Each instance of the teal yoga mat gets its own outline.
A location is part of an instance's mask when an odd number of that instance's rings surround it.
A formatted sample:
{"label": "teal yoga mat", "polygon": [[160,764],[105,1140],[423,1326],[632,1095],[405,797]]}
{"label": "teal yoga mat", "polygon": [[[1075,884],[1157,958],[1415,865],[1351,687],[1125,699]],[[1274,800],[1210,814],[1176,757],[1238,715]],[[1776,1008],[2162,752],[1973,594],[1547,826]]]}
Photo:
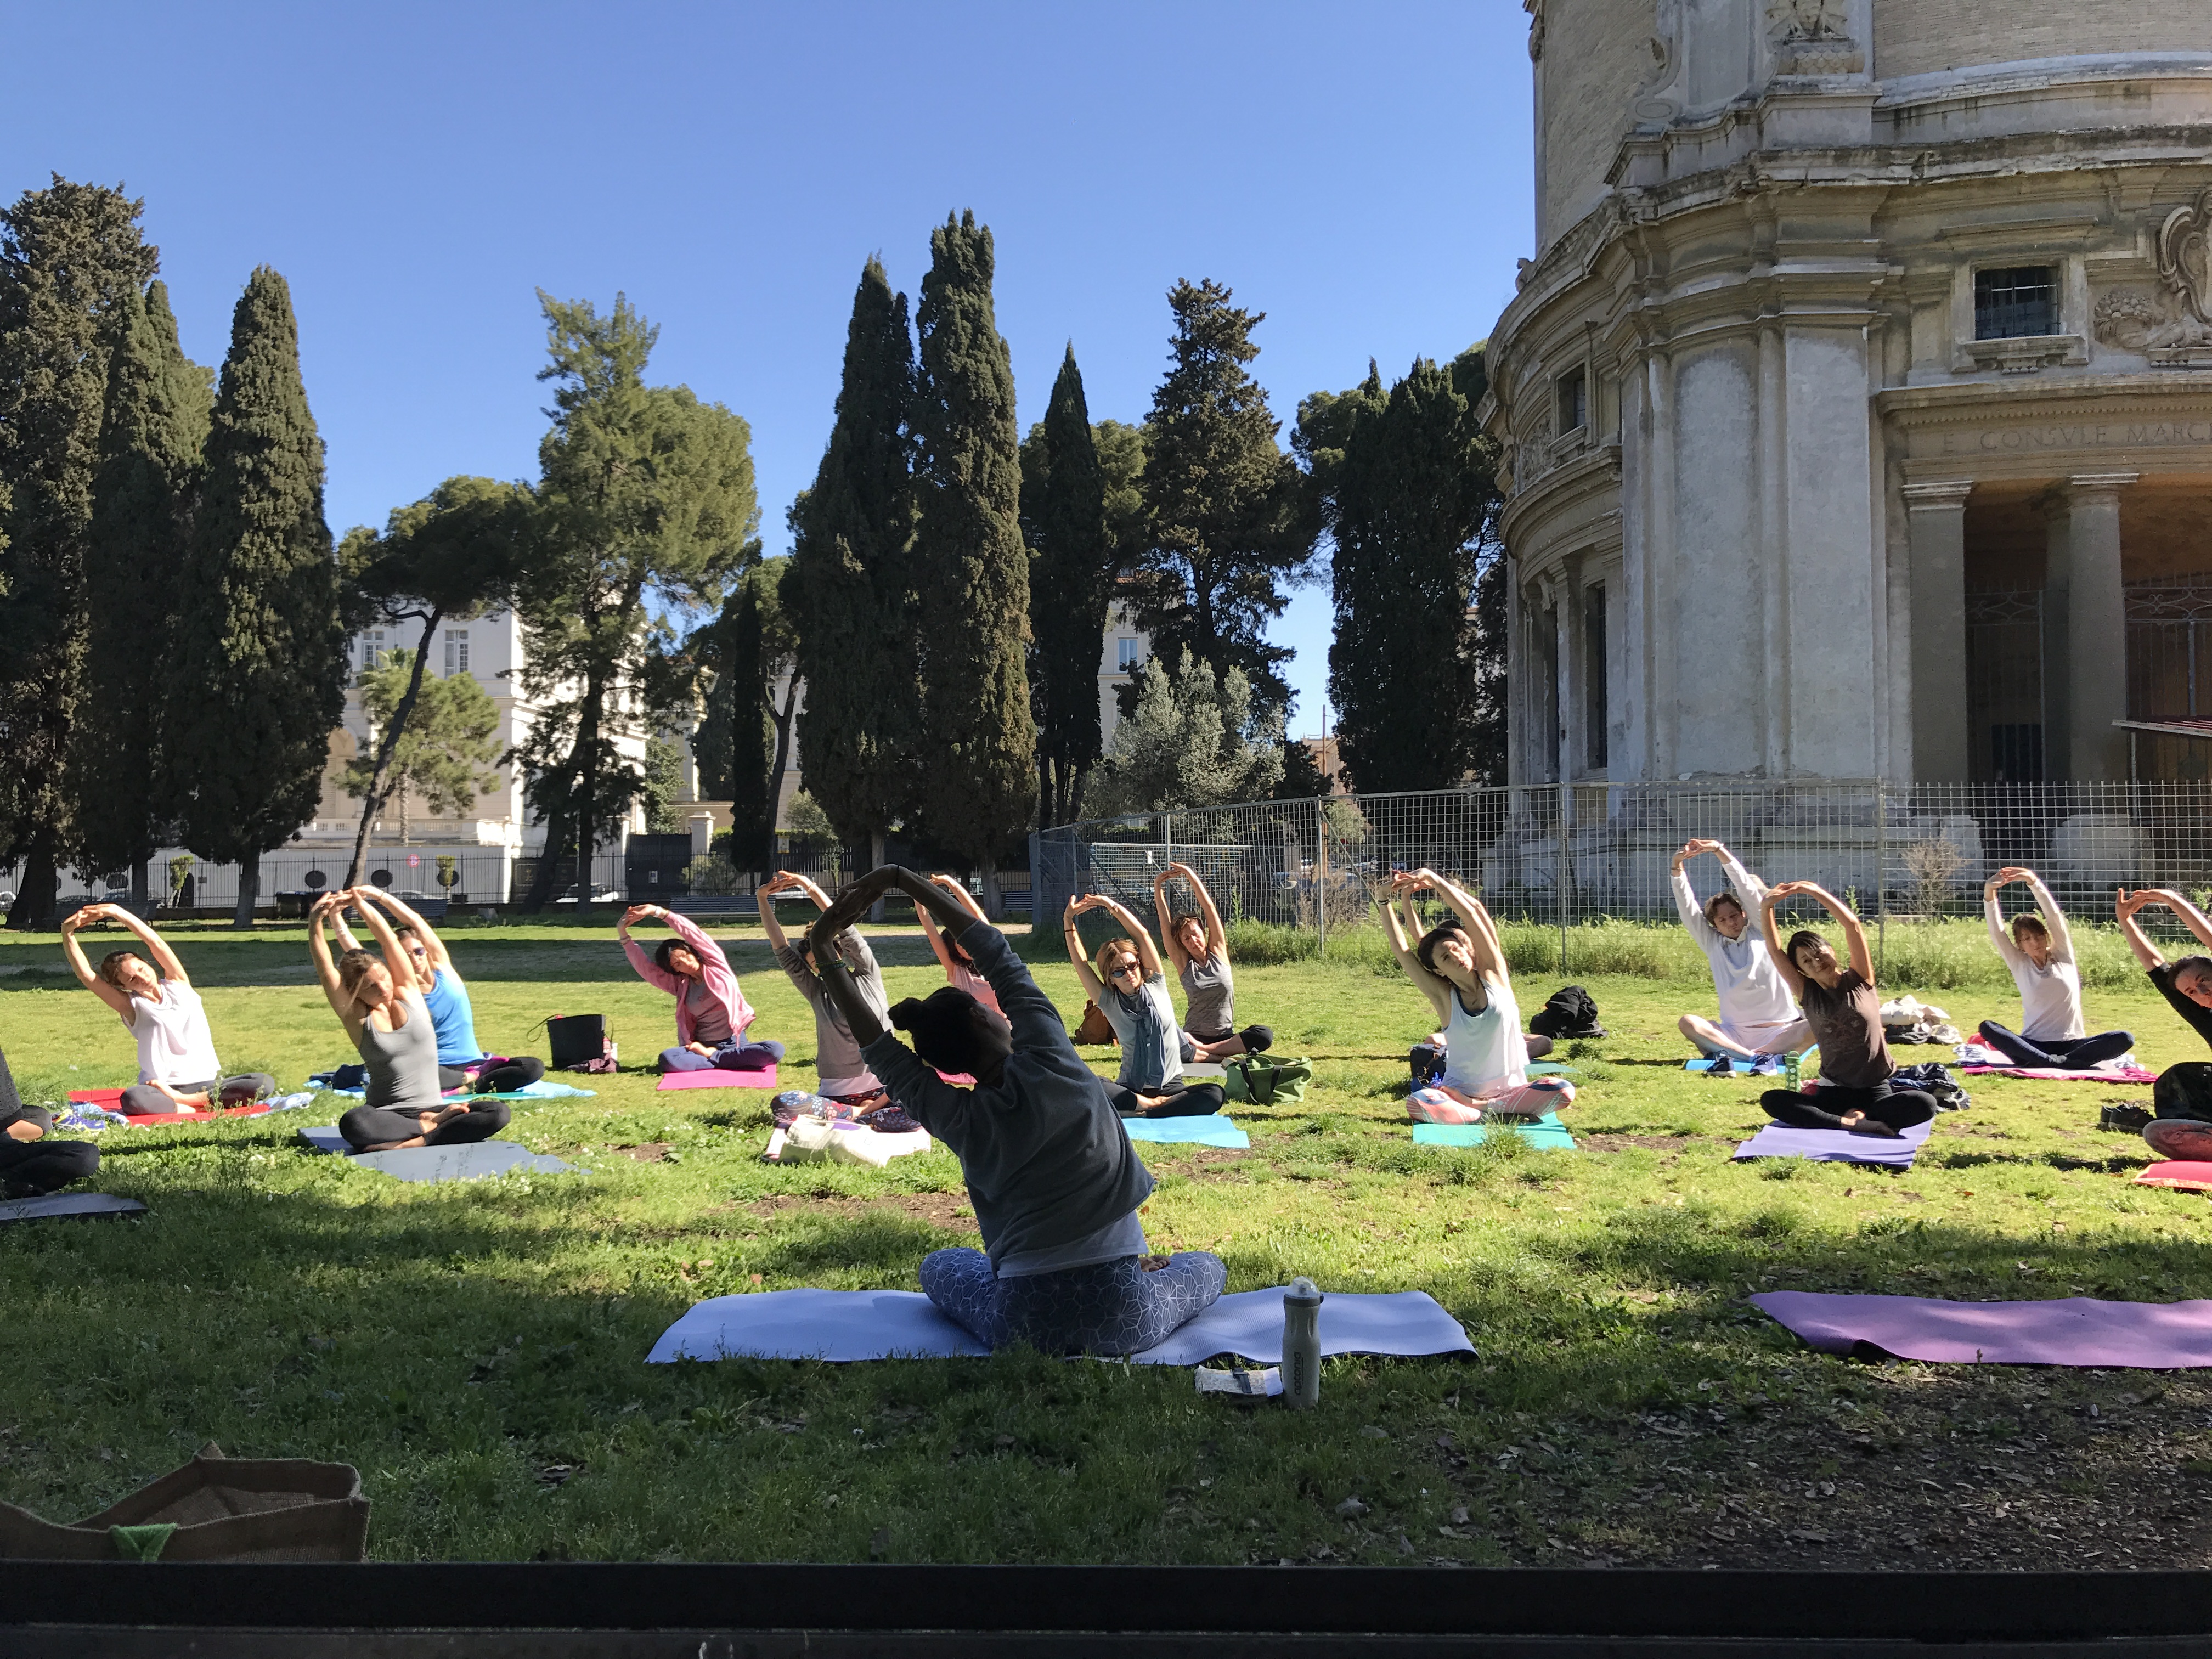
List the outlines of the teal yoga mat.
{"label": "teal yoga mat", "polygon": [[1524,1067],[1524,1074],[1530,1077],[1553,1075],[1573,1076],[1579,1075],[1575,1068],[1561,1064],[1547,1061],[1536,1061],[1527,1064]]}
{"label": "teal yoga mat", "polygon": [[1249,1135],[1224,1116],[1214,1115],[1159,1118],[1122,1117],[1121,1121],[1131,1140],[1167,1144],[1195,1144],[1236,1149],[1249,1149]]}
{"label": "teal yoga mat", "polygon": [[[1567,1127],[1554,1111],[1532,1121],[1515,1121],[1507,1126],[1503,1119],[1498,1127],[1510,1127],[1510,1132],[1532,1146],[1550,1150],[1573,1150],[1577,1146]],[[1465,1147],[1483,1144],[1492,1124],[1448,1125],[1416,1122],[1413,1130],[1413,1140],[1419,1145]]]}

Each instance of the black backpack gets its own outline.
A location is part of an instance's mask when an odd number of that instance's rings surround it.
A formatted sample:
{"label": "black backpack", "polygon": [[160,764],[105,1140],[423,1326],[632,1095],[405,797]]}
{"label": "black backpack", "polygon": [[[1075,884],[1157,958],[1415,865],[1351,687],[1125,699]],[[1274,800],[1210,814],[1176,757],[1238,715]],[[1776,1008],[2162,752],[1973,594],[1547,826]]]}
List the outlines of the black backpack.
{"label": "black backpack", "polygon": [[1594,1000],[1584,988],[1571,984],[1555,992],[1528,1024],[1530,1032],[1555,1039],[1601,1037],[1607,1034],[1598,1022],[1598,1011]]}

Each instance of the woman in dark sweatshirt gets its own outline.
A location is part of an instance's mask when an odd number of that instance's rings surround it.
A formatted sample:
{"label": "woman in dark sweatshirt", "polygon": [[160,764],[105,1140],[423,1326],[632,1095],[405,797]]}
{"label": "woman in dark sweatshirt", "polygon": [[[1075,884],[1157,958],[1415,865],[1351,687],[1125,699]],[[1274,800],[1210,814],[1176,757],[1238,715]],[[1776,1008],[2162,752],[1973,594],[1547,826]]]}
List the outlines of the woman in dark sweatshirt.
{"label": "woman in dark sweatshirt", "polygon": [[[1153,1186],[1109,1100],[1106,1084],[1079,1056],[1059,1015],[997,928],[966,912],[921,875],[885,866],[845,890],[814,925],[811,945],[824,987],[848,1022],[872,1071],[898,1103],[958,1156],[986,1249],[950,1249],[932,1253],[921,1265],[921,1287],[942,1310],[994,1349],[1023,1341],[1047,1353],[1132,1354],[1154,1346],[1219,1297],[1226,1277],[1219,1258],[1200,1251],[1151,1259],[1137,1212]],[[884,1029],[836,952],[838,936],[894,886],[951,936],[996,994],[1002,1015],[951,986],[891,1009],[893,1026],[913,1034],[912,1050]],[[972,1090],[945,1084],[939,1072],[974,1076]]]}

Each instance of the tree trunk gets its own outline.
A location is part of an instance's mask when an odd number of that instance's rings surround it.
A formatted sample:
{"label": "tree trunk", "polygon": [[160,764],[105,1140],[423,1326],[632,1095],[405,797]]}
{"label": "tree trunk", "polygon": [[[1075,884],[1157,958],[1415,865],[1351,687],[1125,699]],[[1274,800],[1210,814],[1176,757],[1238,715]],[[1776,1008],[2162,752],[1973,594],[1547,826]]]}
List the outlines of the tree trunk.
{"label": "tree trunk", "polygon": [[42,833],[26,853],[21,877],[7,922],[11,929],[24,930],[41,926],[53,920],[58,894],[58,873],[50,838]]}
{"label": "tree trunk", "polygon": [[[870,871],[882,867],[885,861],[885,834],[880,830],[875,830],[871,833],[869,850],[871,860]],[[870,911],[870,920],[873,924],[881,925],[885,920],[885,900],[880,896]],[[921,915],[917,910],[917,920]]]}
{"label": "tree trunk", "polygon": [[1002,912],[996,857],[992,855],[980,861],[980,888],[979,901],[987,917],[995,921],[1000,918]]}
{"label": "tree trunk", "polygon": [[558,860],[564,849],[567,837],[567,819],[557,816],[548,819],[546,837],[532,880],[523,903],[525,913],[537,914],[542,911],[550,897],[556,874]]}
{"label": "tree trunk", "polygon": [[415,655],[408,688],[379,738],[375,765],[366,795],[353,854],[343,886],[350,888],[362,883],[367,848],[375,815],[381,808],[386,776],[417,697],[435,629],[443,615],[441,610],[430,611]]}
{"label": "tree trunk", "polygon": [[133,861],[131,869],[131,901],[136,913],[143,914],[149,908],[149,867],[152,858],[151,851],[148,851]]}
{"label": "tree trunk", "polygon": [[237,929],[251,929],[253,925],[253,914],[259,885],[259,851],[253,851],[241,859],[237,900],[233,925]]}

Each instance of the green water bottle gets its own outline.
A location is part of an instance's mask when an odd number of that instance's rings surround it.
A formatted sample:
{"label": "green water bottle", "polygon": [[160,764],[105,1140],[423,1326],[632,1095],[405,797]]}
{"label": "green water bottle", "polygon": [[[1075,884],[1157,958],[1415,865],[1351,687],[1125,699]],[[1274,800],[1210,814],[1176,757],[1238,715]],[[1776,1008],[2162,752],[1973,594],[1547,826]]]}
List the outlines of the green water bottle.
{"label": "green water bottle", "polygon": [[1798,1091],[1802,1085],[1801,1054],[1793,1051],[1787,1057],[1784,1071],[1785,1088],[1791,1092]]}

